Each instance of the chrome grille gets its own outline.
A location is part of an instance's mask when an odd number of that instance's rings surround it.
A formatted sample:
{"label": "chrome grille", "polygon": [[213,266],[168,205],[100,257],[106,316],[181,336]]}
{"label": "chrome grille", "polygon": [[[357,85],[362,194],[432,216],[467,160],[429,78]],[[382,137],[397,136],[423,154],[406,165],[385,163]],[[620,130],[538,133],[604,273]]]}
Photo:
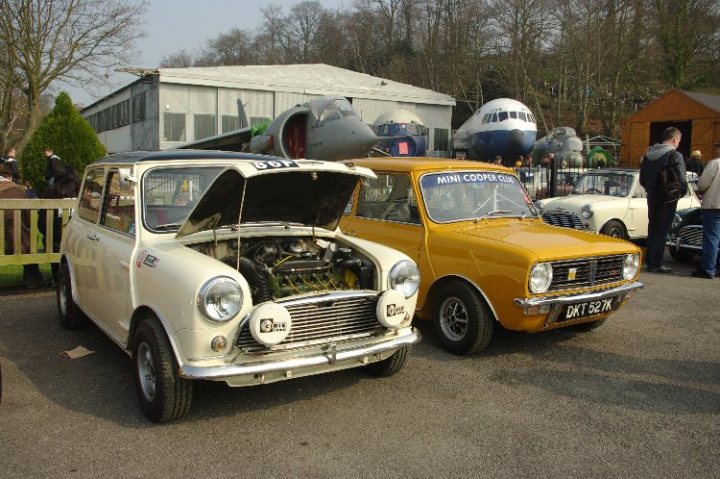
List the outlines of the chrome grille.
{"label": "chrome grille", "polygon": [[586,229],[581,219],[576,215],[572,213],[561,213],[549,212],[543,214],[542,217],[545,222],[551,225],[570,228],[581,229]]}
{"label": "chrome grille", "polygon": [[626,255],[612,256],[563,261],[552,262],[553,270],[553,279],[549,291],[553,291],[597,285],[605,284],[623,280],[623,263]]}
{"label": "chrome grille", "polygon": [[[377,295],[373,294],[342,296],[327,295],[306,300],[292,301],[284,303],[278,302],[289,311],[292,321],[291,333],[279,346],[290,347],[294,345],[300,346],[362,336],[368,336],[381,331],[382,327],[377,318],[376,313]],[[264,347],[255,341],[246,324],[238,335],[237,346],[241,348],[255,349]]]}
{"label": "chrome grille", "polygon": [[702,244],[703,230],[701,225],[692,225],[681,228],[678,235],[680,245],[694,246],[697,247],[702,248]]}

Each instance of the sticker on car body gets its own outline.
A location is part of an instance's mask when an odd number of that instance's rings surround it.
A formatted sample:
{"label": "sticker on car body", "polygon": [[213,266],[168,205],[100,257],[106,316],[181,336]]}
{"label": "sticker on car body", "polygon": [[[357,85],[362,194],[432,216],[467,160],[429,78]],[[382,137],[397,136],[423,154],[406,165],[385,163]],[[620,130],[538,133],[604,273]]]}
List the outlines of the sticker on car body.
{"label": "sticker on car body", "polygon": [[424,188],[461,183],[513,183],[517,181],[513,175],[490,172],[456,172],[451,173],[431,174],[422,177],[420,185]]}
{"label": "sticker on car body", "polygon": [[156,257],[152,255],[148,254],[146,250],[142,250],[137,256],[135,263],[138,269],[143,265],[153,268],[157,267],[160,260]]}
{"label": "sticker on car body", "polygon": [[263,170],[272,169],[283,168],[300,167],[295,161],[291,160],[270,160],[268,161],[264,161],[254,162],[253,165],[257,170]]}

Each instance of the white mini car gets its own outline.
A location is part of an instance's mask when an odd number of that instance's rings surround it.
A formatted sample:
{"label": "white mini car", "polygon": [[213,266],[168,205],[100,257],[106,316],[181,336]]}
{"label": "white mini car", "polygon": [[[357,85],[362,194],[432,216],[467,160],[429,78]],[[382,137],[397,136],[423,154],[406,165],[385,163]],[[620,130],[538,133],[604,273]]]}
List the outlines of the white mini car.
{"label": "white mini car", "polygon": [[132,356],[140,405],[148,418],[159,423],[181,417],[190,409],[194,379],[223,381],[232,386],[248,386],[360,366],[377,375],[392,375],[404,366],[410,346],[421,339],[411,324],[417,298],[418,270],[414,262],[400,252],[372,242],[344,236],[336,227],[359,178],[375,176],[370,170],[333,163],[211,151],[168,151],[117,154],[89,165],[85,171],[77,212],[70,220],[63,237],[57,295],[60,323],[67,328],[81,327],[89,319]]}
{"label": "white mini car", "polygon": [[[568,196],[551,198],[540,200],[535,203],[540,210],[545,221],[550,224],[581,229],[589,229],[602,234],[624,239],[638,239],[647,238],[648,216],[646,192],[639,182],[639,170],[614,168],[586,171],[579,179]],[[678,210],[700,206],[700,202],[691,187],[688,193],[678,201]]]}

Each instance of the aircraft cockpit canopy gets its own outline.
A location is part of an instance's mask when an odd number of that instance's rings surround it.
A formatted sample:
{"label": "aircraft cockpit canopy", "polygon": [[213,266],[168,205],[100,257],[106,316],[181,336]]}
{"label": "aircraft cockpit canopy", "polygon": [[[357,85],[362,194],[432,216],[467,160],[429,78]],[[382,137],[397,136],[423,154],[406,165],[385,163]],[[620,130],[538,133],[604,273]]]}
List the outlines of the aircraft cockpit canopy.
{"label": "aircraft cockpit canopy", "polygon": [[330,100],[324,97],[312,100],[309,105],[310,111],[317,120],[318,124],[321,124],[347,117],[357,117],[357,114],[348,100],[341,97]]}

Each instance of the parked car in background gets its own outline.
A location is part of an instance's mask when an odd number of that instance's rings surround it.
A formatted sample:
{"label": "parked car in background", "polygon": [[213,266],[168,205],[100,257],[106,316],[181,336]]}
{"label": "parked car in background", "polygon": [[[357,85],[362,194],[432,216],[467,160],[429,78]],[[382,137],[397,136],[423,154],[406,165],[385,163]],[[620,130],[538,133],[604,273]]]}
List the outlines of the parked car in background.
{"label": "parked car in background", "polygon": [[626,301],[641,284],[637,280],[640,251],[634,244],[612,238],[548,225],[542,221],[527,193],[511,169],[478,162],[416,158],[353,159],[352,166],[372,168],[378,176],[359,183],[353,199],[341,221],[341,230],[347,235],[385,243],[404,252],[418,263],[421,281],[416,313],[419,318],[431,320],[443,346],[454,354],[468,354],[480,351],[490,343],[496,323],[510,330],[533,332],[571,326],[582,329],[594,329]]}
{"label": "parked car in background", "polygon": [[190,409],[194,379],[222,381],[231,386],[249,386],[360,366],[377,375],[391,375],[403,368],[410,346],[420,339],[411,325],[419,281],[417,265],[405,255],[388,247],[340,234],[336,226],[358,180],[376,178],[370,170],[326,162],[284,159],[248,154],[185,150],[117,154],[87,166],[76,213],[68,223],[63,239],[57,295],[60,323],[67,328],[80,327],[89,319],[133,357],[137,394],[144,414],[153,421],[162,422],[183,416]]}
{"label": "parked car in background", "polygon": [[669,252],[673,259],[680,262],[686,262],[691,260],[695,255],[702,256],[702,251],[703,239],[702,208],[691,208],[689,209],[683,209],[676,212],[667,241]]}
{"label": "parked car in background", "polygon": [[[576,228],[586,228],[608,236],[625,239],[639,239],[647,237],[648,218],[646,193],[639,181],[639,171],[633,169],[610,168],[586,171],[579,179],[568,196],[540,200],[536,202],[544,220],[552,225]],[[688,188],[688,193],[678,201],[678,210],[700,206],[700,202],[692,188]]]}

